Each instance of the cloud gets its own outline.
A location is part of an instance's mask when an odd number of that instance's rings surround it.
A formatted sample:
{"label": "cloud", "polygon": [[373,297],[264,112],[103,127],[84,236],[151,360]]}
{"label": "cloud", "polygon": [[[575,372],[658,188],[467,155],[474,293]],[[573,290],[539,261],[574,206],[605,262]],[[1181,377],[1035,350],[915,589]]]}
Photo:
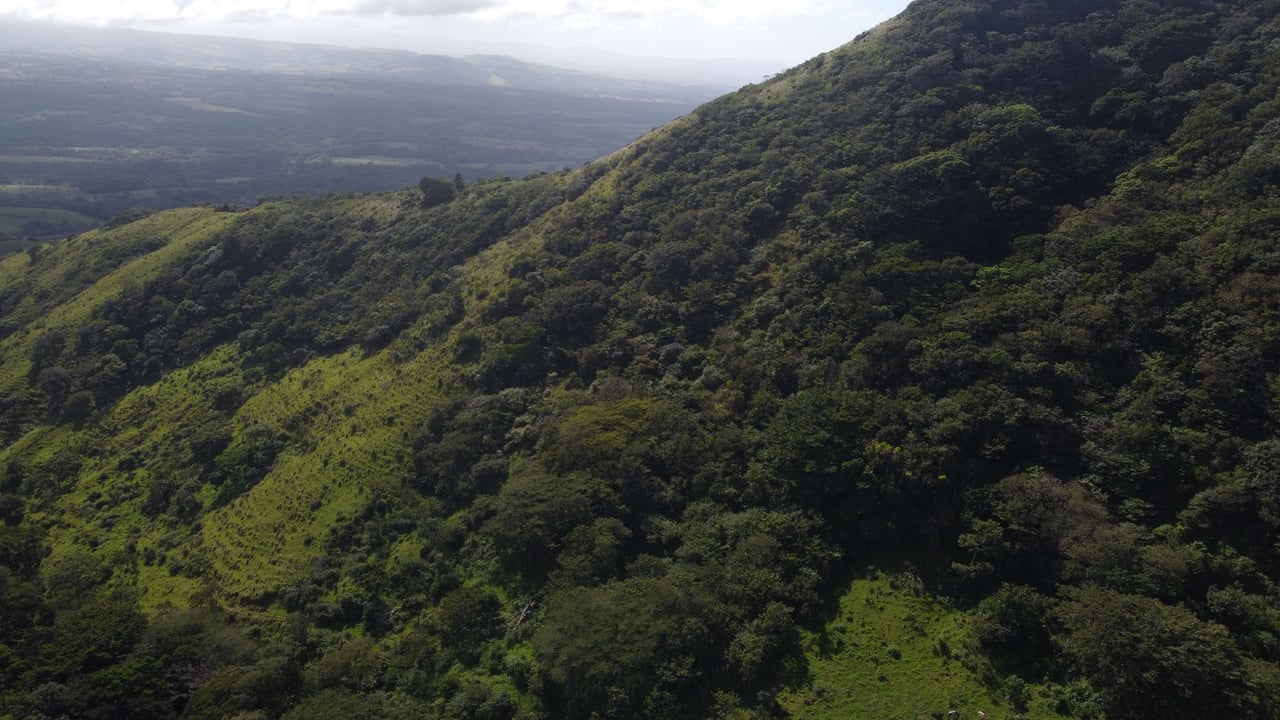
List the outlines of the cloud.
{"label": "cloud", "polygon": [[530,18],[560,22],[567,26],[588,27],[600,23],[647,24],[652,23],[702,21],[722,26],[775,20],[811,14],[847,4],[847,0],[0,0],[0,17],[6,13],[35,18],[95,22],[227,21],[254,16],[265,20],[286,21],[331,17],[426,17],[469,16],[489,22],[518,18]]}
{"label": "cloud", "polygon": [[253,16],[278,20],[293,20],[332,16],[434,16],[464,15],[503,5],[507,0],[0,0],[0,18],[7,15],[43,19],[89,22],[141,21],[154,22],[185,19],[218,21]]}
{"label": "cloud", "polygon": [[719,25],[800,16],[842,7],[846,0],[500,0],[482,14],[489,20],[517,16],[560,19],[573,23],[607,20],[640,20],[655,21],[685,19],[705,20]]}
{"label": "cloud", "polygon": [[498,0],[358,0],[349,9],[339,10],[339,14],[371,16],[427,16],[436,17],[467,14],[499,5]]}
{"label": "cloud", "polygon": [[[725,21],[740,21],[793,16],[807,13],[818,4],[813,0],[693,0],[685,2],[677,0],[664,0],[652,9],[663,15],[674,15],[683,14]],[[594,0],[594,4],[626,6],[630,9],[644,13],[651,3],[634,0]]]}

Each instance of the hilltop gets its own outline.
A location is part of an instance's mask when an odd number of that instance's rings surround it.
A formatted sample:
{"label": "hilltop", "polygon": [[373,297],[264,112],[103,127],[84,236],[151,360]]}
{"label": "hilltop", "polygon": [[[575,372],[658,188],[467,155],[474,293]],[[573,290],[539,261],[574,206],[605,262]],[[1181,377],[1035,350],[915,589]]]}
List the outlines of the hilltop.
{"label": "hilltop", "polygon": [[895,20],[769,81],[722,97],[584,168],[524,178],[272,202],[238,213],[198,207],[147,215],[0,261],[0,688],[0,710],[15,717],[468,718],[929,717],[952,709],[971,717],[1276,717],[1280,695],[1277,533],[1280,529],[1280,227],[1280,7],[1274,2],[919,0]]}

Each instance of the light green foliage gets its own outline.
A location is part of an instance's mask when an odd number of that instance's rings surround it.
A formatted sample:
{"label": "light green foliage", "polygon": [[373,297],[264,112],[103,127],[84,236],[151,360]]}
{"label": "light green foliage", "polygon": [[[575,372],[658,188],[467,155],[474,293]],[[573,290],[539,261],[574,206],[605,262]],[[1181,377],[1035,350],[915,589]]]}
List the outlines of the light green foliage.
{"label": "light green foliage", "polygon": [[[203,537],[219,574],[231,581],[237,592],[249,597],[276,592],[305,573],[308,560],[320,549],[314,546],[343,514],[352,516],[366,503],[379,499],[392,503],[399,501],[401,479],[407,471],[409,458],[400,448],[405,426],[412,426],[431,406],[432,393],[420,384],[423,366],[418,363],[389,367],[384,356],[362,359],[355,352],[311,363],[246,401],[234,416],[241,429],[266,425],[292,429],[294,447],[283,451],[259,482],[208,517]],[[344,412],[346,407],[358,408],[352,415]]]}

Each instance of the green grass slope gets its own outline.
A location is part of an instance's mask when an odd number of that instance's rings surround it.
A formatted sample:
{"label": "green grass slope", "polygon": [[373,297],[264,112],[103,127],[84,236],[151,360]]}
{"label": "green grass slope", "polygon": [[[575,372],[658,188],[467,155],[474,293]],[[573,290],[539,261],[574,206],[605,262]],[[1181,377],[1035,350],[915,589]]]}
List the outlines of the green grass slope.
{"label": "green grass slope", "polygon": [[810,661],[808,681],[781,694],[780,701],[793,717],[820,718],[858,717],[915,720],[956,711],[963,718],[977,718],[980,711],[988,718],[1033,717],[1042,718],[1061,717],[1043,698],[1044,687],[1017,681],[1006,685],[1003,677],[992,683],[987,662],[970,647],[972,634],[969,614],[922,593],[914,575],[855,580],[840,598],[835,620],[803,638]]}

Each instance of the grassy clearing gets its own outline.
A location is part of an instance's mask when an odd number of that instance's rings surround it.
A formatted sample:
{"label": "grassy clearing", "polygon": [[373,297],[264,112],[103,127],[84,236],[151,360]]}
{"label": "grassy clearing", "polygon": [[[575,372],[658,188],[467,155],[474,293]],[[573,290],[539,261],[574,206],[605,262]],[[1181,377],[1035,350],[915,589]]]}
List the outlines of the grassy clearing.
{"label": "grassy clearing", "polygon": [[934,598],[895,588],[888,577],[855,580],[840,600],[836,617],[819,632],[804,636],[808,673],[807,683],[784,692],[779,698],[792,717],[820,720],[839,718],[874,718],[886,720],[929,720],[934,712],[958,711],[960,718],[973,720],[981,710],[991,720],[1019,717],[1049,718],[1060,717],[1045,707],[1032,686],[1029,712],[1021,717],[1013,711],[1003,690],[986,687],[975,668],[982,660],[970,655],[965,647],[969,631],[967,613],[947,607]]}
{"label": "grassy clearing", "polygon": [[541,149],[545,147],[542,143],[528,140],[516,140],[505,138],[479,136],[461,137],[461,142],[472,146],[512,152],[527,152]]}
{"label": "grassy clearing", "polygon": [[33,192],[47,193],[52,192],[64,193],[72,195],[79,194],[74,188],[68,186],[43,184],[8,184],[0,183],[0,194],[21,194]]}
{"label": "grassy clearing", "polygon": [[54,164],[83,163],[93,163],[93,159],[80,157],[52,155],[0,155],[0,162],[11,163],[31,163]]}
{"label": "grassy clearing", "polygon": [[520,177],[537,172],[554,172],[571,165],[571,163],[554,161],[546,162],[522,163],[469,163],[460,165],[463,169],[478,174],[495,174],[513,177]]}
{"label": "grassy clearing", "polygon": [[334,157],[328,159],[332,164],[342,166],[362,165],[399,167],[444,167],[442,163],[420,158],[401,158],[386,156],[357,156],[353,157]]}
{"label": "grassy clearing", "polygon": [[194,110],[212,112],[227,113],[251,116],[261,116],[258,114],[227,106],[208,103],[199,98],[189,97],[171,97],[165,99],[169,102]]}

